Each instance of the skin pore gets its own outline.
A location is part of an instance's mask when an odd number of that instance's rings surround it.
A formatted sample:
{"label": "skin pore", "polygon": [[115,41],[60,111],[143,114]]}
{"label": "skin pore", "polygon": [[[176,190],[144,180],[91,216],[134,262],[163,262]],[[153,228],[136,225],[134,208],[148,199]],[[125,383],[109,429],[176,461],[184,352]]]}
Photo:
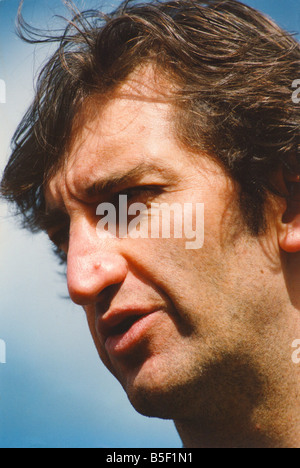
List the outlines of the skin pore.
{"label": "skin pore", "polygon": [[[84,307],[92,335],[101,360],[120,382],[134,407],[142,414],[173,419],[186,447],[255,447],[296,446],[300,444],[299,397],[299,367],[292,362],[292,341],[300,337],[299,314],[294,275],[300,269],[291,254],[284,251],[290,241],[287,224],[281,221],[286,207],[283,201],[278,202],[272,213],[267,232],[258,238],[249,234],[239,213],[237,188],[222,168],[204,154],[194,154],[176,140],[170,120],[173,111],[170,104],[157,99],[157,86],[146,86],[152,76],[146,73],[138,73],[133,80],[128,80],[105,103],[91,102],[75,136],[64,164],[50,181],[45,192],[48,212],[60,212],[59,221],[49,229],[48,234],[68,256],[67,277],[71,300]],[[205,243],[200,250],[186,250],[185,239],[119,238],[96,232],[97,221],[96,209],[100,202],[113,202],[119,193],[128,194],[128,202],[205,203]],[[117,334],[115,327],[130,316],[136,320],[129,331]]]}

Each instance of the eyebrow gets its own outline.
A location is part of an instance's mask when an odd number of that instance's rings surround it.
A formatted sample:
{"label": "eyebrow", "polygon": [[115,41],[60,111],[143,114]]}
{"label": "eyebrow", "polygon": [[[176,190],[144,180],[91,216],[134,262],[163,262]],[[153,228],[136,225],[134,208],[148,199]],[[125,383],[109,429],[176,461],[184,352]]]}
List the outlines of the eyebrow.
{"label": "eyebrow", "polygon": [[96,181],[89,187],[85,189],[86,196],[91,198],[101,194],[113,193],[115,192],[127,184],[132,183],[140,178],[145,175],[163,175],[164,179],[161,183],[174,182],[178,177],[175,173],[172,168],[166,167],[158,166],[152,163],[142,162],[130,170],[125,173],[119,173],[113,174],[108,177],[101,180]]}
{"label": "eyebrow", "polygon": [[[138,180],[140,178],[145,175],[163,175],[164,180],[160,182],[163,185],[172,181],[174,183],[179,177],[171,167],[165,166],[160,166],[147,162],[143,162],[124,173],[116,173],[93,183],[84,190],[85,197],[90,198],[105,194],[111,194],[119,190],[123,187]],[[64,209],[56,207],[51,208],[46,208],[45,212],[41,213],[39,217],[39,226],[43,231],[47,231],[52,228],[69,224],[70,220],[68,214]]]}

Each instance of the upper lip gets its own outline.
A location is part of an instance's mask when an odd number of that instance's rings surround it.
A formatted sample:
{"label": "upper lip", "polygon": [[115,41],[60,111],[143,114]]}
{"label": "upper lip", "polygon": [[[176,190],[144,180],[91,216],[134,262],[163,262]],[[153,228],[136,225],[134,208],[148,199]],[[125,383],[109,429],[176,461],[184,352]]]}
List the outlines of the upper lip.
{"label": "upper lip", "polygon": [[109,336],[121,333],[120,329],[123,326],[129,329],[134,322],[130,322],[131,319],[135,321],[134,319],[138,320],[140,317],[148,315],[162,308],[163,307],[155,307],[149,308],[133,306],[135,307],[127,307],[117,308],[110,310],[103,315],[99,315],[97,322],[97,329],[99,334],[106,340]]}

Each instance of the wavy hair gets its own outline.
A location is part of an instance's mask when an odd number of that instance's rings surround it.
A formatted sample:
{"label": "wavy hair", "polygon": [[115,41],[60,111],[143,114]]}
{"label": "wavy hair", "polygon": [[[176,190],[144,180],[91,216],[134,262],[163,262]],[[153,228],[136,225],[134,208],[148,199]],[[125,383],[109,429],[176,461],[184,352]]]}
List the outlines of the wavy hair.
{"label": "wavy hair", "polygon": [[41,218],[45,208],[44,185],[54,173],[65,156],[71,136],[72,125],[86,99],[95,94],[107,95],[141,64],[151,63],[175,85],[173,98],[176,134],[188,148],[204,151],[221,163],[230,177],[238,183],[241,209],[246,223],[253,235],[257,235],[265,229],[265,202],[269,192],[280,194],[273,177],[280,168],[299,173],[299,107],[292,100],[292,83],[300,74],[300,47],[296,39],[259,12],[237,1],[231,0],[177,0],[165,2],[155,1],[143,4],[127,1],[109,15],[93,10],[78,12],[73,8],[73,19],[68,21],[62,35],[53,35],[30,27],[23,19],[20,8],[18,23],[19,36],[30,43],[57,42],[57,50],[43,68],[38,78],[35,98],[20,124],[13,138],[11,156],[5,170],[1,185],[1,194],[15,205],[26,227],[35,232],[42,228]]}

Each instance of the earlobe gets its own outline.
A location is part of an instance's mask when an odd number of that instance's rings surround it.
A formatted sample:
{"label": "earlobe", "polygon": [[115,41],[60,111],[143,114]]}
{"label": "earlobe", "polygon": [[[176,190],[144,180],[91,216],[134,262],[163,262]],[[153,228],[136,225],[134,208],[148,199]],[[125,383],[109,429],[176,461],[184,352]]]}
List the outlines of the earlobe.
{"label": "earlobe", "polygon": [[296,214],[291,218],[290,216],[288,223],[285,218],[283,218],[279,231],[278,235],[279,245],[281,249],[289,253],[294,253],[300,251],[300,214]]}
{"label": "earlobe", "polygon": [[279,244],[282,250],[291,253],[300,252],[300,183],[300,179],[299,174],[295,176],[290,176],[287,182],[287,186],[289,187],[289,197],[287,198],[287,202],[286,209],[282,218],[279,229],[278,236]]}

